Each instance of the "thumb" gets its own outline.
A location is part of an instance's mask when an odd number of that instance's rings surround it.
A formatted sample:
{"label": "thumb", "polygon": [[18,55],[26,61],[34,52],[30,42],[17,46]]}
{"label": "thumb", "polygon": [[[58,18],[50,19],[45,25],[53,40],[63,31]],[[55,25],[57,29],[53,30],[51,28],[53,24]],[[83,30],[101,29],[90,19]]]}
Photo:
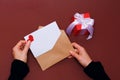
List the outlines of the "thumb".
{"label": "thumb", "polygon": [[78,60],[79,60],[79,55],[76,53],[72,51],[70,51],[70,54]]}
{"label": "thumb", "polygon": [[30,47],[31,41],[27,41],[29,42],[26,42],[23,52],[26,54],[27,54],[28,50]]}

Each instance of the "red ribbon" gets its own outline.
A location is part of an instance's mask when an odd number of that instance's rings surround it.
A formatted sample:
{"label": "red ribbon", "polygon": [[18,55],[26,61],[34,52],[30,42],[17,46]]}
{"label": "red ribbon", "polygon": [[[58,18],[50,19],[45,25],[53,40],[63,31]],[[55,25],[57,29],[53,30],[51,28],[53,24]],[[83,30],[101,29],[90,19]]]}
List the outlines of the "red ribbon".
{"label": "red ribbon", "polygon": [[72,31],[73,35],[78,35],[80,33],[82,25],[81,24],[77,24],[77,26],[76,24]]}
{"label": "red ribbon", "polygon": [[88,13],[84,13],[84,18],[90,18],[90,14]]}
{"label": "red ribbon", "polygon": [[[77,24],[77,26],[76,24],[72,31],[73,36],[74,35],[78,35],[80,33],[82,25],[81,24]],[[88,13],[84,13],[83,16],[84,14],[84,18],[90,18],[90,14]],[[87,29],[84,33],[84,35],[88,35],[89,33]],[[77,18],[73,17],[72,17],[72,22]]]}

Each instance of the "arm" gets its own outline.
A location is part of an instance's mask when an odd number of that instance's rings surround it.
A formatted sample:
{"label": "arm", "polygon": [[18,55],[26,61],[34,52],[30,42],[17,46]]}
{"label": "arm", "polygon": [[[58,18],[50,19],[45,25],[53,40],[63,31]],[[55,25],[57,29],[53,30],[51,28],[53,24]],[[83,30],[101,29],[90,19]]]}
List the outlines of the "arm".
{"label": "arm", "polygon": [[13,49],[13,53],[14,61],[12,63],[11,68],[11,72],[9,77],[8,80],[23,80],[24,77],[28,74],[29,70],[29,68],[27,64],[27,53],[30,46],[31,41],[30,43],[30,41],[27,42],[23,40],[22,40],[20,41],[19,41]]}
{"label": "arm", "polygon": [[72,44],[75,49],[74,53],[73,51],[70,51],[70,54],[77,59],[80,64],[84,67],[84,72],[90,77],[95,80],[110,80],[110,79],[105,72],[103,67],[101,63],[99,62],[93,62],[92,60],[84,48],[76,43],[72,43]]}
{"label": "arm", "polygon": [[99,62],[91,62],[88,66],[84,68],[84,72],[90,77],[95,80],[110,80],[110,79],[106,73],[101,63]]}
{"label": "arm", "polygon": [[12,62],[11,69],[11,73],[8,80],[23,80],[24,77],[28,74],[29,70],[28,65],[22,61],[16,59]]}

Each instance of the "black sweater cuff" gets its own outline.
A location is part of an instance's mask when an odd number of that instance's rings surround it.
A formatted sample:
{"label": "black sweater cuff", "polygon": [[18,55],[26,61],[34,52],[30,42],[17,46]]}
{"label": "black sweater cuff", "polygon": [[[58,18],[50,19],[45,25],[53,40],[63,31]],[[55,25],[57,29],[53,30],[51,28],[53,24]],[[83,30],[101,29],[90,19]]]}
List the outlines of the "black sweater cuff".
{"label": "black sweater cuff", "polygon": [[18,60],[15,59],[12,63],[11,69],[11,73],[10,76],[8,80],[21,80],[28,74],[29,70],[29,68],[27,64],[22,61]]}
{"label": "black sweater cuff", "polygon": [[100,62],[94,62],[92,61],[85,69],[84,67],[84,72],[90,77],[95,80],[110,80],[110,79],[107,74],[106,74],[102,65]]}

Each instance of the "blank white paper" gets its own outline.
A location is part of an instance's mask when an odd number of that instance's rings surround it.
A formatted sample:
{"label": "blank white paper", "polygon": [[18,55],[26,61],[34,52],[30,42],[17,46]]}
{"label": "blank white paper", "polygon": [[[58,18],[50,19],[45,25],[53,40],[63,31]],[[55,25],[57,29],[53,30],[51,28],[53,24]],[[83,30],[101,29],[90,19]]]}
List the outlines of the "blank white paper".
{"label": "blank white paper", "polygon": [[61,32],[56,22],[55,21],[51,23],[46,26],[31,33],[24,37],[24,38],[27,42],[28,38],[29,37],[27,36],[32,35],[34,39],[34,41],[32,41],[30,48],[32,52],[35,57],[39,56],[52,49],[60,36]]}

